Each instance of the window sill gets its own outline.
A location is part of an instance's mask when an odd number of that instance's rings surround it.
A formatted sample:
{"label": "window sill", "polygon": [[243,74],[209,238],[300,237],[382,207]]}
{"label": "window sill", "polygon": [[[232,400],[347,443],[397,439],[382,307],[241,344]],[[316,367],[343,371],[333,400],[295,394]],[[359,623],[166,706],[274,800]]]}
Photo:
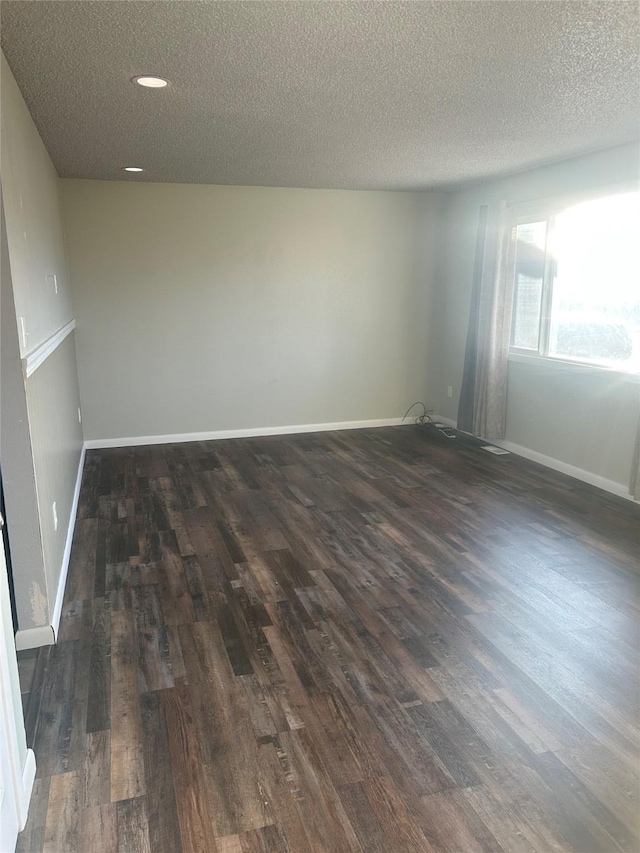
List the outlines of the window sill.
{"label": "window sill", "polygon": [[527,355],[509,352],[507,361],[525,364],[533,367],[546,368],[585,375],[594,375],[602,378],[607,377],[617,381],[625,381],[640,385],[640,374],[581,362],[576,362],[557,358],[534,355]]}

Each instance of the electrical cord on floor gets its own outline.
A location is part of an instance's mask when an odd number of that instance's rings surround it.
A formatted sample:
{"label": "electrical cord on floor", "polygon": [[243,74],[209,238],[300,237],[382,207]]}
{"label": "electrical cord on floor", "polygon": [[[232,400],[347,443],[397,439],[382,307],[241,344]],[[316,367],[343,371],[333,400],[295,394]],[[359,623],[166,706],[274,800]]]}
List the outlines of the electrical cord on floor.
{"label": "electrical cord on floor", "polygon": [[432,417],[432,410],[427,410],[426,405],[421,401],[416,401],[406,411],[402,419],[403,422],[411,411],[413,409],[417,406],[422,406],[423,411],[415,417],[414,422],[417,425],[428,427],[433,427],[439,431],[443,436],[449,439],[456,439],[455,435],[451,430],[444,426],[437,424]]}
{"label": "electrical cord on floor", "polygon": [[411,410],[417,406],[422,406],[423,410],[422,414],[418,415],[414,421],[417,425],[430,426],[434,424],[433,418],[431,416],[432,410],[427,410],[426,405],[421,401],[416,401],[406,411],[402,419],[404,421]]}

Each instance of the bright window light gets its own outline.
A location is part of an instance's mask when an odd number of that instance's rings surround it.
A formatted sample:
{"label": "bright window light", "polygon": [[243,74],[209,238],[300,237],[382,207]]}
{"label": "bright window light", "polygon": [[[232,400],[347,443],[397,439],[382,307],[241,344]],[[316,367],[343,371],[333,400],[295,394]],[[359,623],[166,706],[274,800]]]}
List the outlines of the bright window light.
{"label": "bright window light", "polygon": [[516,248],[514,272],[514,305],[511,342],[511,351],[591,364],[640,373],[640,192],[630,192],[593,200],[569,207],[555,215],[533,217],[516,225]]}

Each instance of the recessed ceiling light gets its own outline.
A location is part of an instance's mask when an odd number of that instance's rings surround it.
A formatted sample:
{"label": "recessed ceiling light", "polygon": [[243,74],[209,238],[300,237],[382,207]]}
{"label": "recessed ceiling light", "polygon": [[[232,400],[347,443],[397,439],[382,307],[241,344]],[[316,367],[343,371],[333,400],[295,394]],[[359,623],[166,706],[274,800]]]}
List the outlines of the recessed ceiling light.
{"label": "recessed ceiling light", "polygon": [[145,170],[144,169],[140,167],[136,167],[130,166],[132,167],[123,167],[123,170],[129,172],[142,172]]}
{"label": "recessed ceiling light", "polygon": [[141,86],[151,88],[162,88],[167,86],[168,82],[166,79],[154,76],[138,76],[133,78],[133,82],[134,82]]}

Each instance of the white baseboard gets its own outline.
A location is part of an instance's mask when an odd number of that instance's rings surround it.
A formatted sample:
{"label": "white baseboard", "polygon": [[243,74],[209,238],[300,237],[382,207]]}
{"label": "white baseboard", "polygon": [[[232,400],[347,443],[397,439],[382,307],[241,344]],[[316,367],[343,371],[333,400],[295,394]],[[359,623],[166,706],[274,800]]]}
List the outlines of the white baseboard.
{"label": "white baseboard", "polygon": [[28,748],[22,775],[22,785],[19,794],[19,828],[21,832],[24,828],[27,820],[31,795],[35,779],[36,771],[36,761],[34,751]]}
{"label": "white baseboard", "polygon": [[[539,452],[514,443],[504,439],[483,439],[510,452],[577,479],[622,498],[633,501],[633,497],[629,493],[627,486],[562,461]],[[456,427],[455,421],[438,416],[433,419],[449,426]]]}
{"label": "white baseboard", "polygon": [[37,648],[41,646],[51,645],[55,643],[56,639],[53,627],[49,625],[22,630],[18,630],[15,635],[15,646],[18,651],[28,649]]}
{"label": "white baseboard", "polygon": [[432,415],[433,419],[435,423],[439,423],[443,424],[448,427],[452,428],[457,429],[456,421],[446,417],[438,415]]}
{"label": "white baseboard", "polygon": [[633,500],[626,486],[601,476],[528,448],[518,445],[506,440],[490,440],[495,445],[518,455],[565,474],[615,495],[629,500]]}
{"label": "white baseboard", "polygon": [[86,449],[96,449],[163,444],[251,437],[269,436],[327,431],[333,431],[393,426],[412,423],[400,418],[381,419],[328,423],[263,427],[178,434],[143,436],[97,439],[90,439],[85,442]]}
{"label": "white baseboard", "polygon": [[42,646],[54,644],[57,638],[63,603],[70,558],[80,493],[86,450],[86,446],[83,442],[80,457],[69,519],[56,596],[50,625],[18,631],[15,636],[16,648],[20,650],[35,648]]}
{"label": "white baseboard", "polygon": [[73,497],[63,555],[59,580],[55,603],[51,622],[56,639],[57,638],[63,603],[72,545],[79,500],[86,450],[86,445],[84,442],[81,451]]}

